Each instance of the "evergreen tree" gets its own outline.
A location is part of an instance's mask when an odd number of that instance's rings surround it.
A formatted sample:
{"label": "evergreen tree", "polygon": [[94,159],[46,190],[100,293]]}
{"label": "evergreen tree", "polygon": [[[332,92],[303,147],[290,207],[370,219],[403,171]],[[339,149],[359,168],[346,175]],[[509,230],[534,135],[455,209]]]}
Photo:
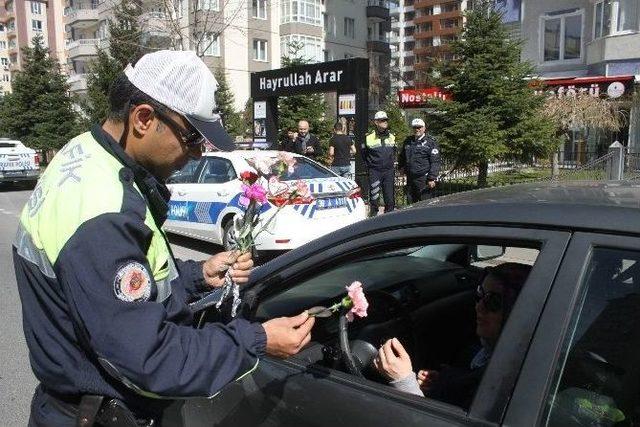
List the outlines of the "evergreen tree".
{"label": "evergreen tree", "polygon": [[73,107],[73,101],[69,96],[69,87],[57,61],[50,57],[48,50],[45,46],[41,34],[32,39],[32,47],[23,47],[23,70],[15,74],[13,82],[13,92],[5,96],[0,106],[0,134],[20,140],[31,148],[46,150],[57,149],[61,147],[72,138],[81,132],[79,121],[79,116]]}
{"label": "evergreen tree", "polygon": [[453,96],[453,101],[434,101],[434,109],[428,120],[430,130],[437,134],[443,155],[455,161],[456,166],[460,168],[479,167],[478,186],[486,186],[488,164],[491,160],[515,156],[525,161],[534,156],[548,156],[557,144],[552,122],[542,117],[544,98],[535,94],[527,79],[533,72],[531,64],[520,61],[521,41],[511,39],[501,19],[501,14],[494,9],[492,0],[477,0],[467,16],[466,26],[460,38],[450,45],[455,59],[439,67],[439,84],[449,90]]}
{"label": "evergreen tree", "polygon": [[141,11],[140,3],[130,0],[122,0],[113,8],[113,18],[109,20],[109,45],[108,50],[98,49],[97,58],[93,60],[89,66],[89,72],[87,76],[87,96],[82,103],[82,107],[91,123],[100,123],[106,119],[109,111],[109,103],[108,96],[111,86],[115,79],[129,63],[134,62],[144,51],[140,28],[138,21]]}
{"label": "evergreen tree", "polygon": [[235,101],[233,93],[227,82],[226,73],[222,69],[217,69],[214,75],[218,83],[218,87],[215,96],[217,108],[222,117],[225,129],[231,136],[244,136],[247,129],[244,122],[242,115],[236,111],[234,105]]}
{"label": "evergreen tree", "polygon": [[[326,156],[328,152],[328,142],[333,124],[326,117],[327,105],[323,94],[313,94],[309,95],[298,95],[278,98],[278,114],[281,138],[285,138],[287,129],[292,127],[296,128],[299,121],[303,119],[309,121],[310,132],[314,134],[320,139],[323,148],[323,152]],[[293,67],[307,64],[311,61],[301,55],[303,44],[294,42],[288,45],[288,50],[287,55],[282,57],[282,68]]]}

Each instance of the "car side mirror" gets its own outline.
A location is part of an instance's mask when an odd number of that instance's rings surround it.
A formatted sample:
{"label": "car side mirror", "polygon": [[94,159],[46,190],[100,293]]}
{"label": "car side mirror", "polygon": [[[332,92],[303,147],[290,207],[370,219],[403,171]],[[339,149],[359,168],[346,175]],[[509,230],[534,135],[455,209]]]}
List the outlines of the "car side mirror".
{"label": "car side mirror", "polygon": [[506,248],[502,246],[482,245],[478,245],[473,248],[472,255],[472,262],[484,261],[497,258],[502,256],[505,254]]}

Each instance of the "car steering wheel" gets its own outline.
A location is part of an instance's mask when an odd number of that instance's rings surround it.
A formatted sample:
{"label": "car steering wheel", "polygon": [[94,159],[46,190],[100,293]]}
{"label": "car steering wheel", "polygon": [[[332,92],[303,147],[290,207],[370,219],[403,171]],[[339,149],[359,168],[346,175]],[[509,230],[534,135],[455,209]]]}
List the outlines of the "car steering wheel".
{"label": "car steering wheel", "polygon": [[[339,318],[339,343],[342,355],[343,362],[350,373],[359,377],[364,377],[362,371],[373,363],[374,358],[378,355],[378,349],[368,341],[357,339],[349,341],[348,328],[348,322],[345,314],[350,310],[342,307]],[[373,291],[370,295],[370,301],[374,300],[371,296],[376,295],[383,296],[384,299],[393,301],[396,308],[385,311],[389,313],[400,312],[401,306],[398,300],[392,295],[383,291]]]}

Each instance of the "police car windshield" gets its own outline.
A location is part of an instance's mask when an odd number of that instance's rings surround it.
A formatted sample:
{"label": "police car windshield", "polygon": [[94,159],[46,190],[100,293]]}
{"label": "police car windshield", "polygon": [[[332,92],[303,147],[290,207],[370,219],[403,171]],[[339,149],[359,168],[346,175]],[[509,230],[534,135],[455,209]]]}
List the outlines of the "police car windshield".
{"label": "police car windshield", "polygon": [[307,179],[328,178],[335,177],[331,171],[304,158],[300,157],[296,157],[296,162],[293,173],[286,172],[279,178],[285,181],[292,180]]}

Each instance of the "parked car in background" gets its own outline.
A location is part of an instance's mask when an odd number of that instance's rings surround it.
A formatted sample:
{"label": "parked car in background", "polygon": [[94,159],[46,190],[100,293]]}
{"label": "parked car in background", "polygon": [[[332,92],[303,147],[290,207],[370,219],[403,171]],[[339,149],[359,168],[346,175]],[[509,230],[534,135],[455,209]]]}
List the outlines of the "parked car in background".
{"label": "parked car in background", "polygon": [[[168,185],[172,194],[169,206],[168,218],[163,227],[166,231],[223,245],[227,248],[233,247],[235,239],[232,219],[244,211],[238,202],[242,189],[239,174],[245,171],[256,171],[247,163],[247,159],[262,157],[277,157],[277,151],[244,151],[238,150],[230,153],[216,152],[204,153],[201,159],[189,163],[182,169],[169,178]],[[257,237],[256,241],[258,254],[271,255],[290,250],[319,237],[366,218],[366,209],[358,187],[354,181],[338,176],[325,167],[303,156],[294,155],[296,162],[295,171],[282,177],[283,182],[302,180],[307,183],[314,200],[310,202],[297,200],[282,208],[274,220],[269,223],[268,229]],[[265,224],[277,209],[270,201],[263,209],[260,220]]]}
{"label": "parked car in background", "polygon": [[[369,301],[368,316],[347,324],[337,315],[316,319],[311,341],[299,354],[286,360],[263,356],[254,372],[227,386],[216,397],[184,402],[185,425],[248,426],[416,426],[637,426],[640,422],[640,184],[583,182],[570,184],[539,183],[468,192],[419,203],[409,208],[364,221],[313,241],[255,269],[250,283],[243,287],[242,317],[258,321],[297,314],[314,306],[330,306],[341,299],[349,282],[360,280]],[[391,337],[397,337],[409,353],[415,370],[459,369],[460,376],[450,376],[449,394],[423,397],[405,393],[390,386],[370,365],[381,344]],[[486,289],[478,289],[488,267],[508,263],[531,265],[529,276],[517,278],[523,288],[505,315],[505,294],[488,306]],[[502,313],[500,334],[475,382],[469,380],[469,365],[459,361],[461,353],[480,348],[476,327],[487,320],[488,311]],[[448,403],[460,393],[467,393],[471,399],[465,404]],[[219,319],[215,306],[205,312],[205,323]]]}
{"label": "parked car in background", "polygon": [[27,147],[19,141],[13,140],[6,138],[0,138],[0,183],[5,182],[27,181],[34,186],[40,175],[39,156],[35,150]]}

